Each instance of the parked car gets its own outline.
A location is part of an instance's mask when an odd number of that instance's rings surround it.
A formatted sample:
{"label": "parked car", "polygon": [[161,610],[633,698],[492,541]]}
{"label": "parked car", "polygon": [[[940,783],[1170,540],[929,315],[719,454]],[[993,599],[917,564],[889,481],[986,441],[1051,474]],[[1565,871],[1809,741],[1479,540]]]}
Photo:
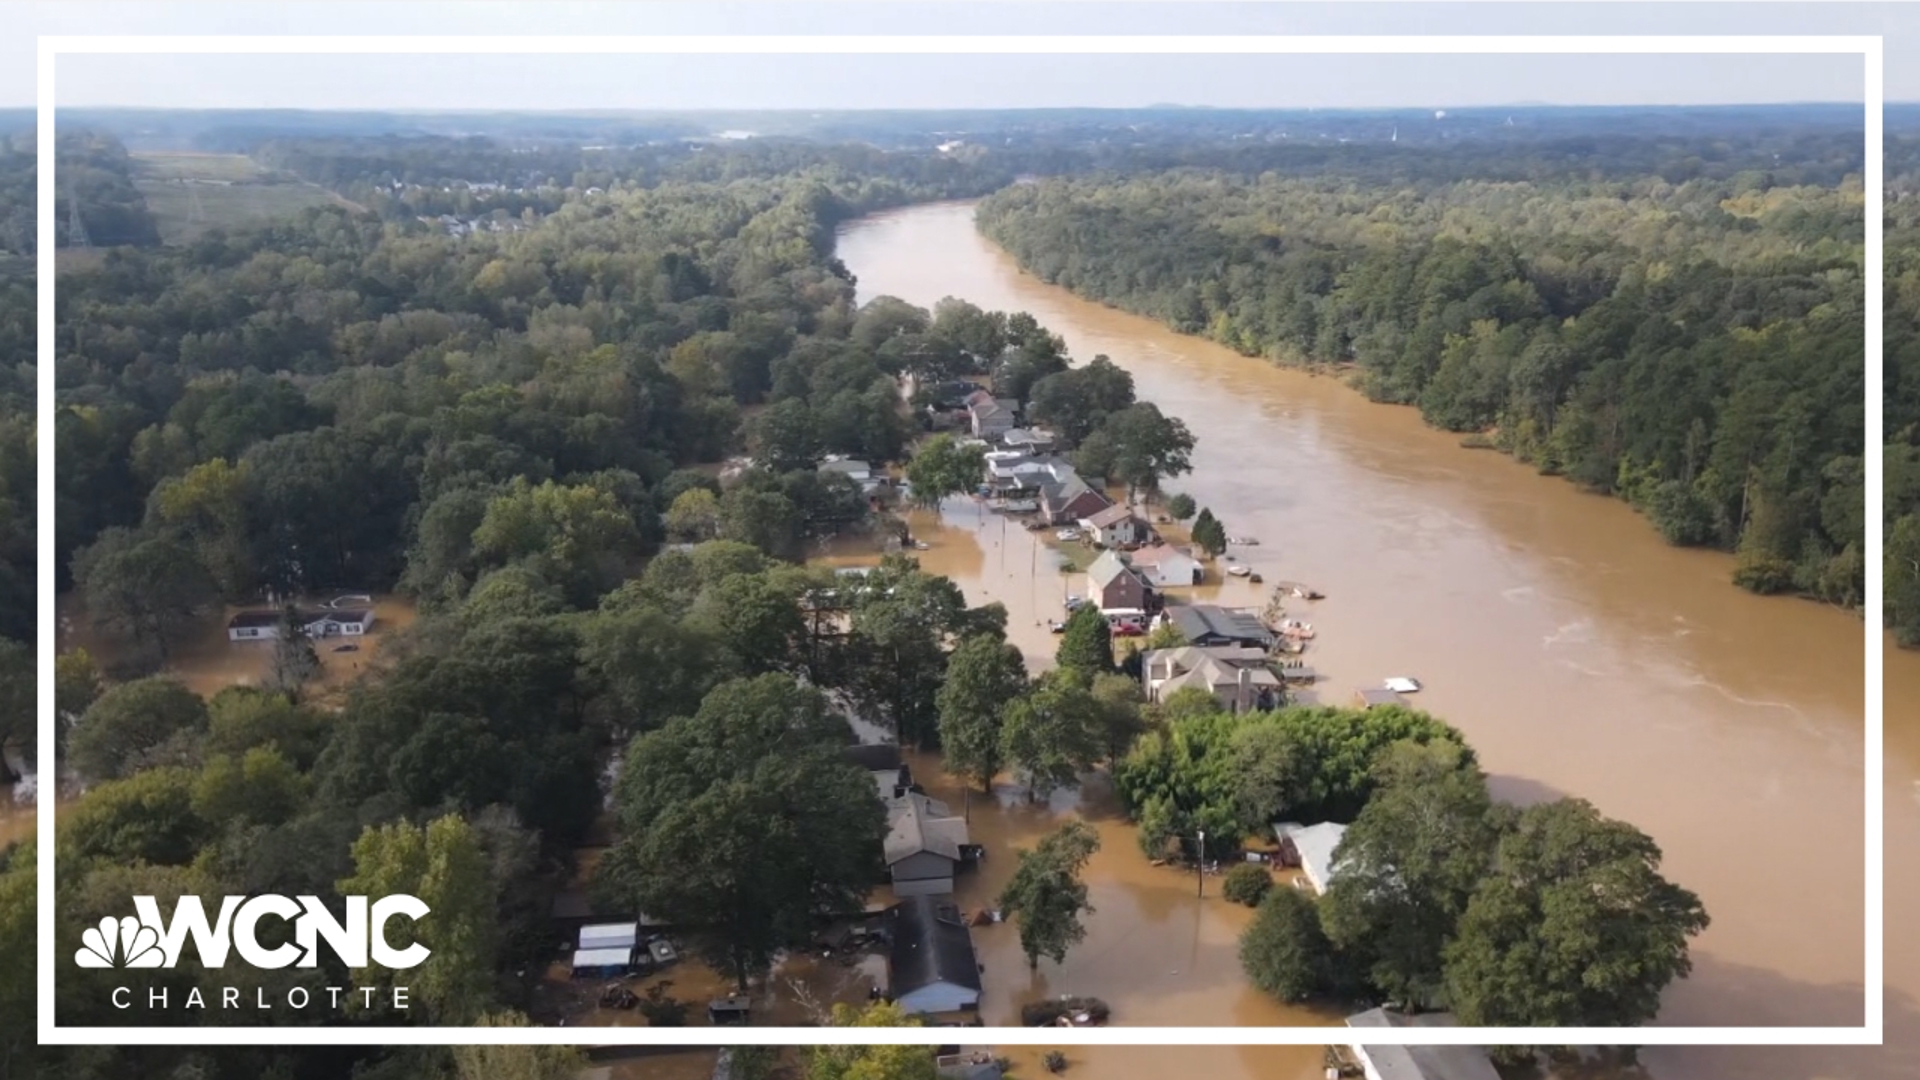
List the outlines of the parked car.
{"label": "parked car", "polygon": [[1133,637],[1144,636],[1146,633],[1145,629],[1136,623],[1127,622],[1116,625],[1111,628],[1111,636],[1118,637]]}

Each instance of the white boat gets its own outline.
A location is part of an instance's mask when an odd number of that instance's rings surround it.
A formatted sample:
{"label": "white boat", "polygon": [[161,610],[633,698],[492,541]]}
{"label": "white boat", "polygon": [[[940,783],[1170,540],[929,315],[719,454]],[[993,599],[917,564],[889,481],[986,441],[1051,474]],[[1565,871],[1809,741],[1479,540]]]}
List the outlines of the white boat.
{"label": "white boat", "polygon": [[1258,546],[1260,542],[1257,538],[1251,537],[1231,537],[1227,540],[1230,545],[1241,546]]}
{"label": "white boat", "polygon": [[1238,577],[1247,577],[1251,572],[1250,568],[1243,564],[1236,564],[1228,568],[1226,572],[1230,575]]}
{"label": "white boat", "polygon": [[1400,693],[1415,693],[1422,689],[1421,683],[1416,679],[1409,677],[1390,677],[1384,680],[1384,688]]}

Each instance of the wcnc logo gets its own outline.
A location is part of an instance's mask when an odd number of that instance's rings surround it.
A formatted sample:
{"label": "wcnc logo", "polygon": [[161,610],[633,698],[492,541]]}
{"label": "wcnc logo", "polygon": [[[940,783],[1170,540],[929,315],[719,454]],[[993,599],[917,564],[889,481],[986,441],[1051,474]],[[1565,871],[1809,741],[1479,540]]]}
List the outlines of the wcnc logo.
{"label": "wcnc logo", "polygon": [[[386,941],[385,926],[394,916],[419,920],[429,913],[428,905],[411,895],[392,895],[371,901],[365,896],[346,897],[344,919],[336,919],[316,896],[264,895],[252,897],[225,896],[216,919],[210,923],[200,897],[182,897],[170,920],[163,919],[154,896],[133,897],[137,917],[103,918],[98,926],[85,929],[74,963],[85,969],[174,968],[190,937],[203,967],[223,968],[230,950],[251,967],[270,970],[291,967],[317,967],[317,943],[323,939],[347,967],[358,970],[374,964],[392,970],[413,968],[426,960],[431,951],[418,942],[397,950]],[[292,923],[294,941],[269,948],[261,944],[258,934],[262,920],[271,917]]]}

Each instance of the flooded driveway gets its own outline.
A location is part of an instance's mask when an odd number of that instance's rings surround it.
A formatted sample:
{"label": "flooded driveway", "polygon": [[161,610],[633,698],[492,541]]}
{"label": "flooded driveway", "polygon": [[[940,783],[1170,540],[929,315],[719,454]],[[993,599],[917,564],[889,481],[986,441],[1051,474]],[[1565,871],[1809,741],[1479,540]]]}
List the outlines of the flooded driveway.
{"label": "flooded driveway", "polygon": [[[951,295],[993,310],[1026,310],[1063,337],[1079,361],[1103,352],[1133,374],[1139,394],[1186,421],[1199,437],[1194,474],[1172,482],[1239,532],[1263,540],[1243,557],[1268,578],[1307,581],[1329,597],[1300,609],[1320,630],[1310,659],[1330,700],[1391,675],[1414,675],[1427,686],[1417,701],[1467,732],[1502,797],[1522,801],[1575,794],[1646,830],[1664,847],[1667,875],[1700,893],[1715,922],[1695,945],[1696,974],[1668,991],[1660,1023],[1698,1025],[1857,1025],[1864,1012],[1863,679],[1868,633],[1856,616],[1807,602],[1750,596],[1728,585],[1729,557],[1668,547],[1632,509],[1425,427],[1414,410],[1372,404],[1335,380],[1283,369],[1078,298],[1026,275],[972,229],[970,204],[939,204],[874,216],[844,227],[837,253],[858,278],[862,300],[888,293],[925,307]],[[1887,884],[1890,1041],[1909,1040],[1899,1071],[1879,1069],[1894,1056],[1829,1050],[1726,1056],[1724,1051],[1648,1051],[1657,1077],[1907,1076],[1920,1035],[1920,933],[1896,913],[1920,909],[1920,658],[1903,653],[1889,659]],[[1067,588],[1017,527],[975,520],[962,504],[921,555],[929,568],[955,576],[973,601],[1007,602],[1016,644],[1052,652],[1044,627]],[[1130,842],[1110,844],[1106,857],[1139,859]],[[1238,1008],[1217,997],[1212,1012]]]}

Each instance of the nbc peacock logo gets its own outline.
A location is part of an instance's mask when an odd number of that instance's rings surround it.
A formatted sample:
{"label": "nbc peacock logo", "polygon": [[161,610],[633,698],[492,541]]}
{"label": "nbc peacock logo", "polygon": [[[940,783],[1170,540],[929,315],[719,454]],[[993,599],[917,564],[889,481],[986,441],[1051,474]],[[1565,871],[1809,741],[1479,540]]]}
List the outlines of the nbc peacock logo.
{"label": "nbc peacock logo", "polygon": [[130,916],[119,918],[103,917],[98,926],[87,928],[82,935],[82,945],[75,955],[75,962],[82,968],[103,969],[126,968],[158,968],[166,965],[160,937],[155,929]]}

